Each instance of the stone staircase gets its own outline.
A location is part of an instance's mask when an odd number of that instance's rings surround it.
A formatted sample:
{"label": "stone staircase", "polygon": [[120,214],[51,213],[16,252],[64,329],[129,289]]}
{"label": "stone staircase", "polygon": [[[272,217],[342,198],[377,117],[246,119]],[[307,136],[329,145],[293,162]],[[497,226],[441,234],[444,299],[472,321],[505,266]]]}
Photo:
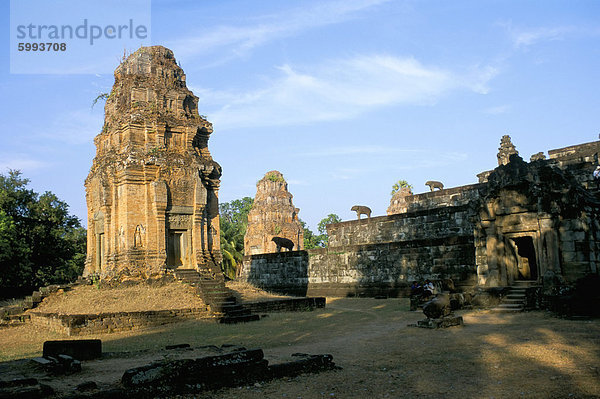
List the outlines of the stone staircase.
{"label": "stone staircase", "polygon": [[189,284],[197,289],[197,293],[210,308],[211,313],[219,319],[220,323],[230,324],[260,320],[260,316],[252,313],[241,305],[237,303],[237,300],[232,291],[226,287],[223,280],[215,278],[207,271],[199,272],[193,269],[177,269],[174,274],[177,280],[183,283]]}
{"label": "stone staircase", "polygon": [[502,300],[500,304],[492,309],[492,312],[499,313],[515,313],[524,311],[526,302],[526,291],[528,287],[535,285],[535,281],[515,281],[511,287],[510,285],[507,295]]}

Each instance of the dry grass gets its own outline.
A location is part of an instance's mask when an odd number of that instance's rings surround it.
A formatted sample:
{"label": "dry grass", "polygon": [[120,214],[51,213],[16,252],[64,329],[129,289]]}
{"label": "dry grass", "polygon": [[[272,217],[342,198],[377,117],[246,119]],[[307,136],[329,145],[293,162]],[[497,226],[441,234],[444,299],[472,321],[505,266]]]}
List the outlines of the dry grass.
{"label": "dry grass", "polygon": [[245,282],[233,281],[226,282],[227,289],[228,288],[235,292],[239,300],[247,302],[262,300],[276,299],[283,298],[289,298],[289,296],[274,293],[263,290]]}
{"label": "dry grass", "polygon": [[97,287],[92,285],[76,286],[70,291],[56,293],[48,296],[34,311],[68,314],[90,314],[114,312],[124,312],[171,309],[193,308],[205,306],[203,301],[195,294],[190,286],[174,282],[157,287],[143,284],[120,288]]}

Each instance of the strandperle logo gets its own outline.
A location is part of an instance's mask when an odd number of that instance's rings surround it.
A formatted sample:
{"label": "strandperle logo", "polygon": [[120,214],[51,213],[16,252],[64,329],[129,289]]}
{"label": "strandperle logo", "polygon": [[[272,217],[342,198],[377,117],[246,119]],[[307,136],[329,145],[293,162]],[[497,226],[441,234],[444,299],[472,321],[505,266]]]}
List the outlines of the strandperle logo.
{"label": "strandperle logo", "polygon": [[82,24],[75,26],[70,24],[64,25],[40,25],[31,23],[26,25],[21,24],[16,26],[16,37],[19,39],[44,41],[45,40],[86,39],[91,46],[96,41],[103,39],[146,39],[148,36],[148,28],[143,24],[136,24],[133,19],[129,19],[128,24],[119,24],[113,25],[109,24],[101,25],[90,24],[87,19],[83,19]]}

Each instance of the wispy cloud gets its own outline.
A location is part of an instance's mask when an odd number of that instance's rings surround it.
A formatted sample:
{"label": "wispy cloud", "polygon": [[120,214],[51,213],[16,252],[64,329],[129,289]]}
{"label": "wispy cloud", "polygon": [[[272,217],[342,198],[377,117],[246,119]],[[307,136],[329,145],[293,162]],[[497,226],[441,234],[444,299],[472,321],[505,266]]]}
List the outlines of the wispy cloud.
{"label": "wispy cloud", "polygon": [[341,156],[352,155],[383,155],[390,154],[413,153],[423,152],[420,150],[402,149],[393,147],[375,146],[366,146],[347,146],[326,148],[304,153],[299,153],[298,156],[321,157]]}
{"label": "wispy cloud", "polygon": [[324,158],[339,157],[346,157],[344,164],[360,165],[360,167],[337,167],[330,171],[329,175],[332,180],[350,180],[378,173],[382,170],[395,171],[420,170],[430,168],[437,168],[451,165],[455,165],[468,159],[468,155],[463,152],[450,152],[432,149],[410,149],[394,147],[372,146],[342,146],[298,154],[300,156]]}
{"label": "wispy cloud", "polygon": [[174,50],[178,57],[184,60],[218,50],[221,57],[226,54],[225,59],[244,55],[253,49],[272,41],[295,35],[307,30],[343,22],[352,18],[356,18],[367,9],[391,0],[340,0],[320,3],[308,8],[296,8],[277,14],[273,14],[255,18],[253,23],[239,26],[225,25],[204,29],[200,32],[187,38],[166,43],[166,45]]}
{"label": "wispy cloud", "polygon": [[597,27],[564,25],[565,26],[520,27],[514,26],[510,21],[497,24],[506,29],[515,48],[520,49],[524,49],[542,42],[567,40],[572,38],[591,37],[595,37],[600,36],[600,29]]}
{"label": "wispy cloud", "polygon": [[71,145],[77,145],[89,142],[100,132],[103,122],[103,115],[93,113],[88,109],[81,109],[65,112],[56,116],[46,129],[42,130],[39,135],[49,140],[63,143]]}
{"label": "wispy cloud", "polygon": [[573,27],[562,27],[546,28],[542,27],[529,30],[516,30],[512,32],[513,40],[515,47],[521,48],[533,45],[541,41],[558,40],[564,39],[565,35],[573,31]]}
{"label": "wispy cloud", "polygon": [[39,160],[34,158],[27,154],[18,153],[16,154],[0,153],[0,172],[3,173],[9,169],[13,169],[18,170],[29,172],[49,166],[48,162]]}
{"label": "wispy cloud", "polygon": [[493,115],[505,114],[511,110],[511,106],[509,105],[498,105],[500,106],[496,106],[485,108],[482,112],[486,114]]}
{"label": "wispy cloud", "polygon": [[279,75],[267,82],[265,87],[242,93],[202,90],[198,93],[201,98],[201,108],[206,109],[209,117],[219,129],[266,126],[278,126],[337,120],[350,119],[374,108],[396,105],[433,105],[443,96],[454,89],[471,90],[484,95],[487,91],[487,83],[497,72],[494,68],[480,67],[459,73],[433,66],[424,65],[412,57],[397,57],[389,55],[357,55],[353,58],[333,60],[320,65],[297,68],[287,65],[278,68]]}

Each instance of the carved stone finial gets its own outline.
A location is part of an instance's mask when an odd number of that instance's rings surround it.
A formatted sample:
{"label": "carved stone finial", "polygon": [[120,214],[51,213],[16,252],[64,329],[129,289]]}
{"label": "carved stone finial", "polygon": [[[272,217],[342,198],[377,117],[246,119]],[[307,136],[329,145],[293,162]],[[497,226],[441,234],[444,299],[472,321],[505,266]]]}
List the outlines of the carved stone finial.
{"label": "carved stone finial", "polygon": [[499,150],[497,156],[499,165],[507,165],[510,161],[510,156],[514,154],[518,155],[518,152],[513,144],[509,135],[504,135],[501,139]]}
{"label": "carved stone finial", "polygon": [[389,215],[402,213],[406,213],[408,209],[408,204],[405,198],[413,195],[412,191],[410,187],[402,187],[393,195],[390,201],[390,204],[387,210],[387,214]]}

